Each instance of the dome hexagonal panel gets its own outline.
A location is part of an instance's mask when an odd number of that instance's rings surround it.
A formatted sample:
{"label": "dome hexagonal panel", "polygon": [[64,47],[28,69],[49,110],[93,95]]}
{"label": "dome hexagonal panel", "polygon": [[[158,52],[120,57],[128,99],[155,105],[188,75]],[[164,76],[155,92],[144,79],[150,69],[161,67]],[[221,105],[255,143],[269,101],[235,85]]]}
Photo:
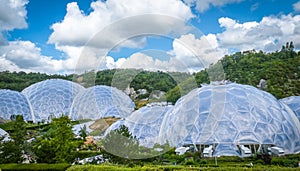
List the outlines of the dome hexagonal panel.
{"label": "dome hexagonal panel", "polygon": [[[204,85],[200,88],[194,90],[177,101],[173,109],[169,110],[165,116],[161,128],[159,137],[161,143],[169,142],[173,146],[179,147],[186,144],[214,144],[216,150],[214,155],[232,155],[236,154],[236,148],[231,145],[246,144],[268,144],[277,146],[283,148],[286,153],[295,153],[300,152],[300,147],[298,142],[300,138],[300,124],[298,120],[291,109],[279,102],[275,97],[268,93],[251,86],[232,83],[227,84],[212,85]],[[192,126],[190,121],[193,121]],[[233,151],[229,152],[231,148]]]}
{"label": "dome hexagonal panel", "polygon": [[287,105],[293,110],[297,117],[300,122],[300,96],[291,96],[289,97],[285,97],[287,98],[280,99],[280,101]]}
{"label": "dome hexagonal panel", "polygon": [[65,115],[69,115],[71,106],[76,95],[80,92],[84,90],[84,87],[76,83],[70,81],[59,79],[49,79],[32,85],[24,89],[22,92],[29,100],[32,107],[33,111],[36,121],[40,121],[44,120],[47,121],[54,117],[59,117],[63,114]]}
{"label": "dome hexagonal panel", "polygon": [[2,129],[0,127],[0,137],[4,137],[5,138],[1,141],[6,141],[10,140],[10,137],[8,133]]}
{"label": "dome hexagonal panel", "polygon": [[27,99],[24,95],[19,92],[10,90],[0,90],[0,117],[6,120],[8,120],[12,119],[17,115],[23,115],[24,120],[29,121],[33,121],[34,119],[31,112],[30,105]]}
{"label": "dome hexagonal panel", "polygon": [[135,105],[131,99],[125,93],[118,89],[113,87],[105,86],[101,86],[97,86],[91,87],[82,92],[75,98],[72,106],[70,118],[74,120],[83,119],[90,119],[94,120],[106,117],[114,117],[121,118],[126,117],[135,109]]}
{"label": "dome hexagonal panel", "polygon": [[165,113],[173,107],[173,105],[162,105],[158,104],[151,104],[147,106],[143,107],[138,110],[135,111],[130,115],[127,118],[119,120],[113,124],[106,130],[105,135],[107,135],[111,130],[115,130],[117,129],[122,125],[123,125],[127,126],[130,132],[139,139],[140,144],[147,147],[151,147],[156,143],[158,143],[158,138],[157,140],[159,133],[161,124],[164,117]]}

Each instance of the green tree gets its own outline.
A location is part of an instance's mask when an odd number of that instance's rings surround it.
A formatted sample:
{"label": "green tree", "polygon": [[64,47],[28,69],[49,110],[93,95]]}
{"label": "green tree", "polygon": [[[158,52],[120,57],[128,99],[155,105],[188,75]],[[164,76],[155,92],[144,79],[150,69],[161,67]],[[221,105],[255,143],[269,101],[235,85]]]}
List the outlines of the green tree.
{"label": "green tree", "polygon": [[11,140],[7,141],[3,141],[4,137],[0,138],[0,163],[21,163],[24,159],[22,156],[25,151],[25,146],[26,128],[26,124],[23,119],[23,115],[17,115],[15,121],[12,121],[12,131],[10,135]]}
{"label": "green tree", "polygon": [[131,159],[135,159],[139,157],[139,144],[138,139],[134,136],[132,134],[125,125],[121,125],[119,129],[111,131],[107,136],[103,139],[102,144],[106,153],[112,162],[117,163],[126,163],[130,161]]}
{"label": "green tree", "polygon": [[19,163],[23,161],[22,154],[22,150],[16,145],[14,141],[10,140],[11,141],[3,141],[4,137],[1,137],[0,140],[0,152],[1,150],[0,157],[0,163]]}
{"label": "green tree", "polygon": [[86,125],[85,125],[80,129],[79,133],[81,134],[79,134],[82,138],[85,142],[85,138],[87,137],[87,132]]}
{"label": "green tree", "polygon": [[50,123],[50,128],[46,134],[39,138],[37,140],[34,145],[33,150],[36,156],[37,156],[37,161],[39,162],[54,163],[65,163],[73,161],[73,153],[75,149],[79,144],[77,142],[73,141],[74,137],[72,130],[71,121],[67,116],[63,116],[59,118],[54,118],[51,124]]}

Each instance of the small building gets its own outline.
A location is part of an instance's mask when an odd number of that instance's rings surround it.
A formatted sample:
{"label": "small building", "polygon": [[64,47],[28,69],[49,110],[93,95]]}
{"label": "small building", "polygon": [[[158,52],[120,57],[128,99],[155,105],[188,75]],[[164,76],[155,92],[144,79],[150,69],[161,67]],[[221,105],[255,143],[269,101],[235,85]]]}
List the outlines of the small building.
{"label": "small building", "polygon": [[245,145],[240,145],[241,158],[242,157],[250,157],[252,155],[251,150],[247,147],[243,146]]}
{"label": "small building", "polygon": [[213,155],[213,146],[211,145],[208,147],[204,148],[203,153],[203,157],[212,157]]}
{"label": "small building", "polygon": [[181,155],[185,154],[186,151],[189,150],[189,147],[178,147],[180,148],[176,148],[175,151],[175,152],[177,155]]}
{"label": "small building", "polygon": [[268,150],[270,151],[272,155],[279,156],[283,156],[285,152],[284,151],[282,148],[274,146],[275,147],[270,147]]}

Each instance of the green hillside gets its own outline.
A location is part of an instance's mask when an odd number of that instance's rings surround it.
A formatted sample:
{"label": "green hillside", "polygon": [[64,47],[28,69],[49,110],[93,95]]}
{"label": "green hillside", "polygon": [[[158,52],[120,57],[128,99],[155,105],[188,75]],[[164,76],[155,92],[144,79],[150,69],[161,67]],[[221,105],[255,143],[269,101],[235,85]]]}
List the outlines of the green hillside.
{"label": "green hillside", "polygon": [[166,96],[168,101],[175,102],[178,98],[204,83],[209,83],[210,81],[208,73],[216,68],[217,64],[221,64],[224,71],[225,76],[218,79],[225,79],[234,82],[256,86],[258,85],[261,79],[265,79],[267,82],[267,86],[265,90],[269,92],[278,98],[281,98],[293,95],[300,95],[300,52],[296,53],[292,47],[284,47],[279,51],[270,53],[266,53],[259,51],[238,52],[234,54],[224,56],[216,65],[212,65],[208,68],[192,75],[186,73],[166,72],[157,71],[157,72],[129,69],[114,69],[95,72],[91,71],[80,75],[50,75],[39,73],[11,72],[5,71],[0,73],[0,89],[10,89],[20,91],[30,85],[43,80],[53,78],[58,78],[75,81],[86,87],[89,87],[95,85],[107,85],[116,87],[123,90],[127,88],[129,85],[136,90],[141,89],[146,89],[149,93],[143,96],[148,96],[152,91],[157,90],[167,92]]}
{"label": "green hillside", "polygon": [[[246,53],[238,52],[234,54],[223,57],[217,64],[222,64],[225,76],[223,77],[227,80],[238,83],[251,85],[257,87],[261,79],[265,79],[267,83],[266,91],[272,94],[277,98],[282,98],[293,95],[300,96],[300,52],[296,53],[292,48],[287,48],[283,47],[280,51],[269,53],[251,51]],[[204,70],[195,74],[194,79],[197,83],[199,87],[204,83],[209,83],[210,81],[208,73],[214,68],[216,64]],[[180,96],[184,95],[187,90],[179,92],[182,87],[188,87],[182,84],[177,86],[173,89],[168,92],[167,95],[168,100],[175,102]]]}

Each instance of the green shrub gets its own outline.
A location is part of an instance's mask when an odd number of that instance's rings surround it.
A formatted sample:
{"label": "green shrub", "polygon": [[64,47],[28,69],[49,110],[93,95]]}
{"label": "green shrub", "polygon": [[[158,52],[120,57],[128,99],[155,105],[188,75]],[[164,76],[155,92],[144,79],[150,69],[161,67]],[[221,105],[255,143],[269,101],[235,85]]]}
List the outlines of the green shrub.
{"label": "green shrub", "polygon": [[184,164],[187,165],[194,165],[197,164],[193,161],[195,160],[189,159],[187,160],[186,160]]}
{"label": "green shrub", "polygon": [[200,160],[200,163],[201,165],[208,164],[207,160],[202,160],[204,159]]}
{"label": "green shrub", "polygon": [[284,166],[284,160],[280,158],[274,158],[271,160],[271,164],[274,165],[280,166]]}
{"label": "green shrub", "polygon": [[255,164],[259,164],[263,165],[265,162],[261,159],[256,160],[254,162]]}
{"label": "green shrub", "polygon": [[64,171],[71,166],[69,165],[71,164],[1,164],[0,167],[0,171],[2,168],[2,171]]}

